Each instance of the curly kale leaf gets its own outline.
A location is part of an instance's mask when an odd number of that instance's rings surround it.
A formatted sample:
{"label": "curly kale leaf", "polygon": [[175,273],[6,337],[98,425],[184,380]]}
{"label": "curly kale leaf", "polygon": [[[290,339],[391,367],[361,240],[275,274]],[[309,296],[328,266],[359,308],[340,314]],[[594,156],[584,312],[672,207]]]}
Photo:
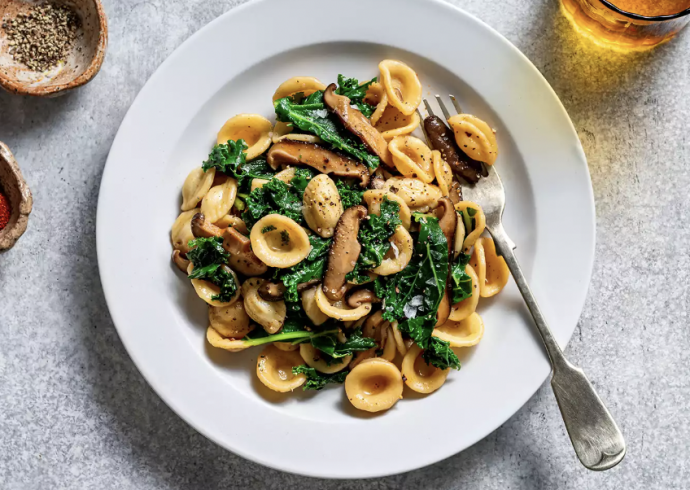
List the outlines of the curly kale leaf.
{"label": "curly kale leaf", "polygon": [[379,167],[380,161],[378,157],[369,153],[362,143],[356,140],[343,126],[337,118],[327,110],[323,102],[323,92],[316,92],[299,103],[293,98],[288,97],[280,99],[274,102],[274,108],[278,120],[283,122],[290,123],[301,131],[316,135],[335,149],[340,150],[365,163],[372,171]]}
{"label": "curly kale leaf", "polygon": [[198,238],[189,242],[189,247],[192,249],[187,253],[187,257],[194,266],[192,273],[188,277],[191,279],[199,279],[209,281],[220,288],[219,294],[212,296],[213,300],[224,302],[230,301],[235,294],[238,287],[234,277],[227,268],[222,266],[226,264],[230,254],[222,247],[223,239],[219,237],[211,237],[209,238]]}
{"label": "curly kale leaf", "polygon": [[341,180],[336,180],[336,187],[339,193],[342,203],[343,208],[346,209],[358,205],[362,202],[365,190],[360,189],[358,184],[349,184]]}
{"label": "curly kale leaf", "polygon": [[449,343],[436,337],[431,337],[428,348],[423,352],[422,357],[427,363],[444,370],[450,368],[458,370],[461,368],[460,361],[452,350]]}
{"label": "curly kale leaf", "polygon": [[304,224],[304,219],[302,211],[304,190],[314,174],[312,170],[301,168],[296,170],[296,174],[289,185],[275,177],[261,187],[254,189],[246,198],[246,210],[241,216],[250,230],[256,222],[268,214],[279,214],[289,217],[299,224]]}
{"label": "curly kale leaf", "polygon": [[370,118],[373,113],[376,109],[376,107],[363,101],[371,84],[377,81],[376,76],[371,80],[360,85],[359,81],[354,78],[349,78],[342,75],[338,75],[338,87],[336,91],[337,94],[345,96],[349,98],[352,105],[356,106],[367,118]]}
{"label": "curly kale leaf", "polygon": [[301,262],[293,267],[284,269],[277,269],[273,279],[279,279],[286,286],[286,290],[284,298],[286,302],[299,302],[299,296],[297,290],[298,285],[313,279],[320,279],[323,277],[326,265],[327,254],[332,240],[323,238],[313,234],[309,238],[312,248],[310,254]]}
{"label": "curly kale leaf", "polygon": [[385,197],[381,203],[379,216],[371,214],[368,220],[362,222],[359,229],[358,240],[361,245],[361,251],[354,270],[347,275],[348,280],[361,284],[367,278],[365,271],[373,269],[381,265],[383,258],[391,247],[389,240],[397,228],[402,222],[399,216],[400,204]]}
{"label": "curly kale leaf", "polygon": [[208,158],[202,165],[202,168],[205,172],[212,168],[216,168],[219,171],[229,176],[236,178],[241,189],[248,189],[251,183],[254,178],[270,179],[275,175],[275,171],[269,166],[264,156],[260,156],[248,162],[246,160],[246,155],[245,151],[249,148],[244,140],[240,139],[236,141],[230,139],[225,143],[215,145]]}
{"label": "curly kale leaf", "polygon": [[303,387],[303,391],[312,390],[320,390],[330,383],[335,383],[340,384],[344,383],[346,378],[349,373],[348,369],[332,374],[321,373],[305,365],[292,367],[293,374],[306,374],[307,379]]}
{"label": "curly kale leaf", "polygon": [[416,243],[412,259],[406,268],[398,274],[378,277],[375,283],[375,294],[384,300],[383,317],[389,321],[399,321],[398,328],[414,340],[417,345],[429,351],[426,355],[427,362],[431,362],[435,365],[459,366],[459,362],[452,350],[443,348],[443,341],[432,340],[432,333],[436,323],[436,316],[439,305],[444,295],[449,269],[447,241],[438,223],[438,219],[424,216],[414,216],[420,223],[420,230]]}
{"label": "curly kale leaf", "polygon": [[351,355],[355,352],[367,350],[376,346],[376,342],[372,338],[362,337],[361,327],[356,329],[344,343],[338,341],[336,334],[327,335],[311,338],[312,346],[328,356],[334,360],[342,359],[344,357]]}
{"label": "curly kale leaf", "polygon": [[462,253],[458,256],[458,260],[451,268],[451,298],[451,303],[455,304],[472,296],[472,280],[470,276],[466,271],[466,267],[470,259],[470,255]]}

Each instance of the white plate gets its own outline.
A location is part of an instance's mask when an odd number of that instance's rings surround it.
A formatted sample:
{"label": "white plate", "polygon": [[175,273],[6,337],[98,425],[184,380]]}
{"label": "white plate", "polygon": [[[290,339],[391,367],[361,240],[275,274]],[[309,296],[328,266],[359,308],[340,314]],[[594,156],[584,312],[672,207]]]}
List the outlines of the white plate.
{"label": "white plate", "polygon": [[[553,91],[532,64],[503,37],[465,12],[438,1],[360,0],[262,0],[239,7],[208,25],[182,45],[154,74],[131,107],[113,144],[103,177],[99,200],[97,238],[100,273],[110,311],[123,343],[147,381],[180,416],[207,437],[237,454],[274,468],[317,477],[352,478],[381,476],[419,468],[461,451],[493,431],[519,409],[544,381],[550,369],[513,282],[496,299],[481,302],[487,332],[479,346],[462,354],[463,370],[452,373],[441,390],[428,397],[409,394],[390,411],[375,417],[354,412],[339,386],[316,394],[277,395],[264,389],[254,374],[257,348],[237,355],[210,348],[205,342],[206,308],[170,261],[169,230],[179,211],[181,185],[187,173],[205,159],[224,120],[238,113],[253,112],[272,115],[271,96],[280,82],[295,75],[311,75],[330,82],[340,73],[364,79],[377,75],[378,60],[397,57],[417,69],[427,95],[455,93],[466,111],[485,119],[497,129],[500,154],[497,165],[507,189],[506,229],[518,245],[518,256],[560,344],[564,346],[574,330],[585,299],[593,261],[595,219],[591,185],[583,151],[568,116]],[[425,25],[431,35],[421,35]]]}

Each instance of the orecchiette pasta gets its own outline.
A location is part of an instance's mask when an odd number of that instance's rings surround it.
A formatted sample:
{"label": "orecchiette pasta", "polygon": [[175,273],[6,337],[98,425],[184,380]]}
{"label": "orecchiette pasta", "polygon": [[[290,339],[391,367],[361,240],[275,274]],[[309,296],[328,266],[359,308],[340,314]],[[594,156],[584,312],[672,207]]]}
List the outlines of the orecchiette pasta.
{"label": "orecchiette pasta", "polygon": [[486,226],[486,221],[484,213],[481,207],[476,203],[469,201],[461,201],[455,205],[456,212],[459,212],[458,222],[462,221],[464,233],[460,234],[459,224],[455,238],[457,248],[457,241],[463,238],[462,245],[462,250],[466,253],[469,251],[484,231]]}
{"label": "orecchiette pasta", "polygon": [[270,214],[259,220],[251,230],[250,237],[252,249],[256,256],[267,265],[271,267],[283,268],[292,267],[306,258],[311,250],[311,245],[307,234],[302,227],[288,217],[276,214]]}
{"label": "orecchiette pasta", "polygon": [[484,323],[480,316],[476,312],[461,321],[449,321],[441,326],[435,328],[432,335],[450,343],[451,347],[467,347],[477,345],[482,338],[484,331]]}
{"label": "orecchiette pasta", "polygon": [[188,242],[194,239],[191,227],[191,222],[194,215],[200,212],[199,207],[182,213],[178,216],[173,225],[171,231],[171,241],[174,249],[178,250],[182,253],[187,253],[189,250]]}
{"label": "orecchiette pasta", "polygon": [[414,344],[410,348],[403,359],[401,372],[405,380],[405,384],[414,391],[426,394],[434,392],[444,384],[449,373],[450,369],[441,370],[427,363],[422,359],[421,355],[423,351],[418,345]]}
{"label": "orecchiette pasta", "polygon": [[343,208],[340,196],[333,180],[327,174],[321,174],[311,179],[305,190],[303,197],[303,212],[304,218],[308,226],[316,233],[322,237],[327,238],[332,237],[339,219],[343,212]]}
{"label": "orecchiette pasta", "polygon": [[272,141],[274,144],[286,139],[291,140],[317,144],[322,142],[321,138],[314,135],[300,133],[296,134],[292,134],[293,128],[292,126],[286,123],[278,121],[275,126],[273,132]]}
{"label": "orecchiette pasta", "polygon": [[231,215],[226,215],[223,217],[214,223],[214,224],[220,228],[234,228],[239,232],[244,235],[248,235],[249,232],[245,223],[240,217]]}
{"label": "orecchiette pasta", "polygon": [[498,155],[498,149],[495,134],[488,124],[475,116],[467,114],[459,114],[450,118],[448,122],[454,132],[457,145],[462,150],[469,156],[475,160],[483,162],[489,165],[493,165]]}
{"label": "orecchiette pasta", "polygon": [[[191,282],[198,296],[207,303],[212,306],[219,307],[224,307],[229,306],[236,302],[240,295],[239,288],[239,281],[234,271],[226,266],[228,270],[231,274],[237,287],[237,291],[230,300],[231,301],[222,302],[211,298],[220,294],[220,288],[216,285],[206,280],[200,279],[191,279]],[[188,266],[188,274],[191,274],[194,269],[193,263]]]}
{"label": "orecchiette pasta", "polygon": [[302,365],[303,361],[300,355],[297,351],[283,351],[272,345],[268,345],[263,350],[257,359],[257,367],[256,371],[259,379],[265,386],[274,391],[283,393],[292,391],[303,385],[306,380],[305,374],[293,374],[292,368]]}
{"label": "orecchiette pasta", "polygon": [[[289,184],[295,175],[296,169],[293,167],[289,167],[275,174],[274,178],[278,179],[287,184]],[[262,187],[269,182],[269,180],[260,178],[253,178],[251,186],[251,191],[256,189]]]}
{"label": "orecchiette pasta", "polygon": [[421,140],[412,136],[397,136],[390,141],[389,146],[389,150],[392,154],[393,162],[400,173],[405,176],[420,180],[427,184],[433,183],[434,177],[431,151]]}
{"label": "orecchiette pasta", "polygon": [[290,343],[291,342],[274,342],[273,345],[280,350],[288,352],[295,351],[299,349],[299,345]]}
{"label": "orecchiette pasta", "polygon": [[504,258],[497,255],[494,242],[491,238],[482,237],[475,242],[473,252],[470,261],[478,276],[479,291],[481,297],[490,297],[495,295],[500,292],[507,283],[510,273]]}
{"label": "orecchiette pasta", "polygon": [[200,167],[191,171],[186,178],[182,188],[182,193],[183,201],[181,207],[182,211],[187,211],[196,207],[210,189],[213,183],[215,176],[215,168],[211,168],[206,172]]}
{"label": "orecchiette pasta", "polygon": [[316,303],[316,298],[317,289],[320,289],[320,285],[316,285],[318,286],[307,289],[301,293],[301,299],[302,305],[306,314],[313,323],[318,326],[326,322],[330,318],[321,311]]}
{"label": "orecchiette pasta", "polygon": [[379,82],[373,82],[368,89],[364,101],[371,105],[376,106],[376,110],[372,114],[370,118],[371,124],[376,125],[388,105],[388,97],[384,88]]}
{"label": "orecchiette pasta", "polygon": [[210,325],[207,329],[207,334],[206,336],[209,343],[214,347],[226,350],[232,352],[239,352],[248,348],[247,344],[241,340],[229,338],[225,338],[212,327]]}
{"label": "orecchiette pasta", "polygon": [[384,60],[379,65],[382,83],[386,91],[388,98],[388,103],[397,108],[405,115],[410,115],[414,113],[421,102],[422,94],[422,86],[415,72],[408,65],[396,60]]}
{"label": "orecchiette pasta", "polygon": [[364,303],[358,307],[353,309],[349,308],[341,301],[335,303],[331,303],[324,293],[322,288],[320,287],[316,289],[315,297],[315,301],[318,308],[326,315],[331,318],[341,321],[348,321],[357,320],[369,314],[372,308],[371,303]]}
{"label": "orecchiette pasta", "polygon": [[397,348],[393,332],[390,326],[387,330],[385,343],[384,346],[383,351],[380,357],[388,361],[392,362],[396,356],[396,352]]}
{"label": "orecchiette pasta", "polygon": [[405,177],[392,177],[385,182],[383,190],[390,192],[402,198],[410,209],[415,208],[434,205],[442,196],[440,189],[436,186],[425,183],[418,179]]}
{"label": "orecchiette pasta", "polygon": [[415,112],[410,115],[402,114],[398,108],[391,105],[388,105],[378,119],[374,126],[381,134],[384,139],[389,141],[398,136],[408,135],[420,126],[420,116]]}
{"label": "orecchiette pasta", "polygon": [[345,388],[348,399],[356,408],[370,412],[377,412],[389,409],[402,398],[403,384],[401,373],[392,362],[379,358],[370,358],[362,361],[350,371],[345,382]]}
{"label": "orecchiette pasta", "polygon": [[223,144],[230,140],[244,140],[248,147],[246,151],[246,159],[251,160],[265,152],[269,147],[271,143],[272,133],[273,128],[272,123],[262,116],[255,114],[240,114],[228,120],[218,134],[217,141],[218,144]]}
{"label": "orecchiette pasta", "polygon": [[287,80],[280,85],[273,96],[273,101],[296,94],[301,93],[307,96],[317,91],[322,91],[326,89],[326,85],[325,85],[317,79],[313,77],[294,77]]}
{"label": "orecchiette pasta", "polygon": [[380,189],[366,191],[363,195],[363,199],[367,204],[369,214],[380,216],[381,213],[380,208],[382,202],[385,197],[398,203],[400,207],[399,216],[405,229],[409,230],[411,223],[411,213],[409,208],[403,199],[397,195]]}
{"label": "orecchiette pasta", "polygon": [[221,307],[209,306],[209,325],[224,337],[235,339],[240,339],[246,336],[252,329],[250,323],[250,319],[245,310],[243,301],[236,301],[229,306]]}
{"label": "orecchiette pasta", "polygon": [[395,232],[390,239],[391,249],[385,254],[381,265],[373,269],[373,272],[379,275],[384,276],[395,274],[403,270],[409,263],[412,257],[413,249],[413,241],[411,235],[402,225],[397,227]]}
{"label": "orecchiette pasta", "polygon": [[448,320],[458,322],[465,319],[475,312],[477,307],[480,295],[479,292],[479,280],[473,267],[469,264],[467,264],[465,271],[471,278],[472,295],[469,297],[453,305],[452,306]]}
{"label": "orecchiette pasta", "polygon": [[265,301],[258,293],[258,289],[266,280],[258,278],[250,278],[245,281],[242,286],[242,295],[244,298],[244,308],[249,317],[261,325],[268,333],[272,334],[278,332],[282,327],[284,323],[287,311],[286,305],[284,301]]}
{"label": "orecchiette pasta", "polygon": [[453,177],[453,173],[451,168],[448,164],[442,157],[441,153],[437,150],[432,150],[432,156],[433,168],[438,186],[443,196],[448,196],[452,187]]}
{"label": "orecchiette pasta", "polygon": [[348,365],[352,359],[352,355],[348,355],[341,359],[342,362],[338,363],[325,360],[322,354],[309,343],[303,343],[299,345],[300,355],[306,364],[320,372],[327,374],[332,374],[343,370],[348,367]]}
{"label": "orecchiette pasta", "polygon": [[210,223],[215,223],[227,215],[235,202],[237,191],[237,181],[232,178],[228,178],[225,183],[212,187],[203,199],[201,205],[201,212]]}

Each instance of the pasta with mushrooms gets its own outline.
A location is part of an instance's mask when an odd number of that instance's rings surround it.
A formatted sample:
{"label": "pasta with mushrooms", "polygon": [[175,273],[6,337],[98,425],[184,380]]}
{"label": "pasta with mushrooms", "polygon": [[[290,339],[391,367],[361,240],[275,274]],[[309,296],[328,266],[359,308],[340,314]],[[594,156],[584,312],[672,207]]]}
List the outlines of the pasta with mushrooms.
{"label": "pasta with mushrooms", "polygon": [[341,75],[328,86],[314,77],[294,77],[282,83],[272,96],[273,114],[240,114],[229,118],[220,131],[206,161],[188,173],[181,187],[181,211],[171,228],[172,259],[176,268],[186,274],[196,295],[208,305],[207,341],[212,347],[233,353],[261,345],[256,364],[256,375],[265,388],[285,394],[299,388],[318,391],[330,384],[343,384],[348,401],[357,409],[372,412],[391,410],[403,397],[403,387],[427,395],[441,388],[452,369],[461,368],[456,350],[473,348],[481,341],[486,327],[477,310],[480,299],[498,294],[508,281],[508,270],[490,238],[485,236],[485,216],[479,204],[461,200],[459,189],[466,180],[473,184],[482,176],[479,168],[462,166],[459,162],[494,164],[498,156],[497,137],[488,123],[468,114],[423,123],[441,136],[425,140],[420,128],[421,81],[413,68],[398,60],[382,60],[378,75],[363,82]]}

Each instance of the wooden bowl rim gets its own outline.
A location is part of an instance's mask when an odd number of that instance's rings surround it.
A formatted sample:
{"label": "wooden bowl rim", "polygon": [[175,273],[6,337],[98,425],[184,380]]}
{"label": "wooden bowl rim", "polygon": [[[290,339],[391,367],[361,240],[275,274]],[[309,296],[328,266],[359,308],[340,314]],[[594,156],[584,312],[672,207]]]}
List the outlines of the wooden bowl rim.
{"label": "wooden bowl rim", "polygon": [[11,182],[5,182],[5,187],[13,187],[18,192],[10,192],[0,186],[0,188],[8,199],[12,199],[13,195],[19,195],[19,202],[10,202],[11,208],[11,212],[10,223],[0,231],[0,252],[12,248],[18,239],[23,235],[27,228],[28,224],[28,219],[33,207],[33,200],[31,192],[22,174],[16,159],[7,145],[0,141],[0,167],[9,171]]}

